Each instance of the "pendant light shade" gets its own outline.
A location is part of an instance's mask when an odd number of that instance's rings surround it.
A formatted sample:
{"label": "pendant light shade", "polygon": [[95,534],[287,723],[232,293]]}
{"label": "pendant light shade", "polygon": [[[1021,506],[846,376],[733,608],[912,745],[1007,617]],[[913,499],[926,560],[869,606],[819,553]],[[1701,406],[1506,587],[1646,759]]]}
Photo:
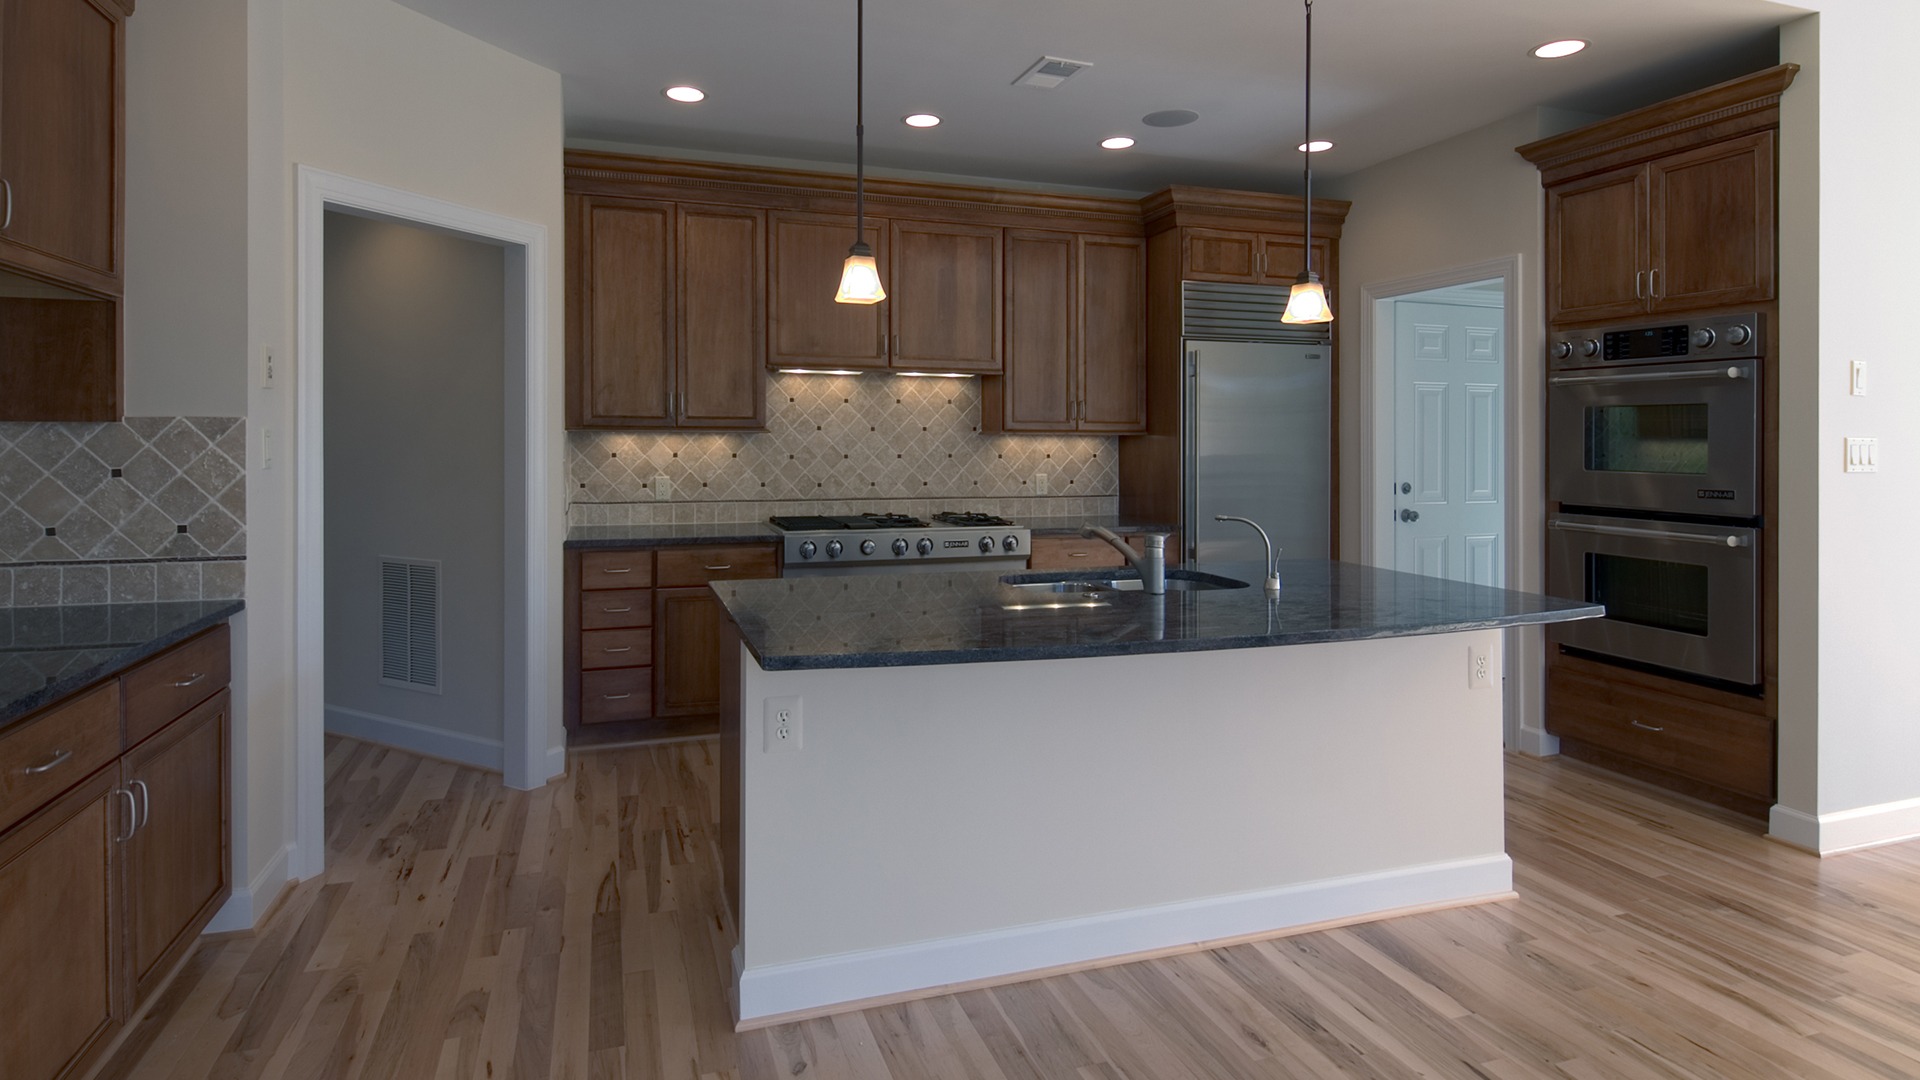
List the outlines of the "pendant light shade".
{"label": "pendant light shade", "polygon": [[887,295],[882,283],[878,266],[870,246],[865,242],[864,213],[864,0],[856,0],[857,23],[856,38],[856,221],[855,240],[844,263],[841,281],[834,299],[836,303],[870,305],[883,301]]}
{"label": "pendant light shade", "polygon": [[1280,321],[1289,324],[1317,324],[1333,322],[1333,316],[1323,283],[1313,269],[1311,148],[1314,144],[1311,127],[1312,0],[1305,0],[1305,47],[1306,53],[1303,137],[1301,147],[1304,164],[1305,218],[1304,268],[1291,289],[1289,301]]}

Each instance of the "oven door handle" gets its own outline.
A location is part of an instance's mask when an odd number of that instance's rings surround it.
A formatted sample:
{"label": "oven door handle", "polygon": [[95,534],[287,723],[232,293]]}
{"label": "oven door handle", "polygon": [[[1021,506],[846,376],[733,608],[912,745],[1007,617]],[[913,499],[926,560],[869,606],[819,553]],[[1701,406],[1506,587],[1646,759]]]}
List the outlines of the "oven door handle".
{"label": "oven door handle", "polygon": [[1704,380],[1721,378],[1734,379],[1744,379],[1750,377],[1750,370],[1740,366],[1730,366],[1723,369],[1704,371],[1677,372],[1673,371],[1624,373],[1583,376],[1554,376],[1549,379],[1550,385],[1572,385],[1581,384]]}
{"label": "oven door handle", "polygon": [[1554,519],[1549,522],[1549,527],[1553,529],[1602,535],[1653,539],[1738,548],[1751,546],[1751,538],[1735,534],[1723,535],[1706,535],[1674,532],[1652,528],[1610,525],[1597,525]]}

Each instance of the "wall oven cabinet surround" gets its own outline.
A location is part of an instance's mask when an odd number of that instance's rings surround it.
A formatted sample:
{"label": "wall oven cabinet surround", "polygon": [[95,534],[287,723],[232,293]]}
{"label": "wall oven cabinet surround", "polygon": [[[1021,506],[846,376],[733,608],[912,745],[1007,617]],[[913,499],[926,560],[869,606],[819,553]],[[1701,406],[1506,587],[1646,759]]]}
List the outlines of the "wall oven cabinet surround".
{"label": "wall oven cabinet surround", "polygon": [[1048,432],[1142,433],[1146,430],[1145,358],[1146,340],[1145,300],[1146,250],[1143,240],[1042,231],[1009,230],[1006,243],[1005,318],[1005,375],[986,379],[982,395],[982,431],[1007,433]]}
{"label": "wall oven cabinet surround", "polygon": [[7,1080],[61,1080],[81,1076],[124,1025],[159,990],[229,893],[229,701],[225,661],[230,640],[224,624],[0,730],[0,972],[0,1061]]}

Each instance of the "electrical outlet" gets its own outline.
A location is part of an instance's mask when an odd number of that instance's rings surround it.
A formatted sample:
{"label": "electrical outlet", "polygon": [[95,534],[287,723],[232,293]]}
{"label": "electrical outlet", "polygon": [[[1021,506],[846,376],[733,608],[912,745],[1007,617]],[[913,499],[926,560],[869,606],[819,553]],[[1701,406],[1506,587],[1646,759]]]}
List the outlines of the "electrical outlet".
{"label": "electrical outlet", "polygon": [[666,474],[655,474],[652,479],[650,490],[652,490],[654,501],[664,501],[670,499],[672,490],[672,483],[670,477]]}
{"label": "electrical outlet", "polygon": [[1037,473],[1033,475],[1032,484],[1035,495],[1043,496],[1049,494],[1050,482],[1050,475],[1046,473]]}
{"label": "electrical outlet", "polygon": [[1490,656],[1489,651],[1484,645],[1469,644],[1469,689],[1490,689],[1492,685]]}
{"label": "electrical outlet", "polygon": [[1847,437],[1845,443],[1845,471],[1849,473],[1877,472],[1877,437]]}
{"label": "electrical outlet", "polygon": [[794,752],[802,749],[803,741],[802,702],[800,696],[768,697],[764,704],[765,751],[769,753]]}
{"label": "electrical outlet", "polygon": [[1856,360],[1851,363],[1850,370],[1850,393],[1854,396],[1867,396],[1866,361]]}

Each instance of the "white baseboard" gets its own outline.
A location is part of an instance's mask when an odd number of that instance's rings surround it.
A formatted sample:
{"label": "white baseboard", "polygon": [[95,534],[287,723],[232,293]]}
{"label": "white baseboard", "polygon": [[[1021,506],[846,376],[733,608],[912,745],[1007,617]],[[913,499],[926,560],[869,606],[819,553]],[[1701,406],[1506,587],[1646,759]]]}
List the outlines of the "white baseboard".
{"label": "white baseboard", "polygon": [[1504,853],[1476,858],[1052,922],[794,962],[738,969],[735,1010],[741,1027],[760,1027],[771,1019],[830,1010],[831,1006],[992,980],[1112,958],[1176,950],[1200,944],[1282,932],[1286,929],[1512,893],[1512,863]]}
{"label": "white baseboard", "polygon": [[1769,835],[1778,841],[1824,856],[1920,838],[1920,797],[1814,816],[1783,805],[1772,806],[1769,817]]}
{"label": "white baseboard", "polygon": [[245,886],[236,886],[229,899],[213,917],[206,928],[204,933],[223,933],[251,930],[265,913],[265,908],[272,903],[291,879],[290,868],[294,847],[290,843],[283,846]]}
{"label": "white baseboard", "polygon": [[1519,729],[1517,745],[1513,748],[1520,753],[1534,757],[1551,757],[1560,754],[1560,741],[1558,737],[1547,732],[1542,728],[1523,726]]}
{"label": "white baseboard", "polygon": [[558,746],[550,747],[547,752],[546,780],[550,782],[565,775],[567,771],[567,747],[563,744]]}
{"label": "white baseboard", "polygon": [[329,705],[325,709],[325,730],[329,732],[495,772],[504,771],[504,745],[499,739],[487,739],[353,709]]}

